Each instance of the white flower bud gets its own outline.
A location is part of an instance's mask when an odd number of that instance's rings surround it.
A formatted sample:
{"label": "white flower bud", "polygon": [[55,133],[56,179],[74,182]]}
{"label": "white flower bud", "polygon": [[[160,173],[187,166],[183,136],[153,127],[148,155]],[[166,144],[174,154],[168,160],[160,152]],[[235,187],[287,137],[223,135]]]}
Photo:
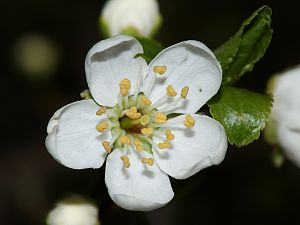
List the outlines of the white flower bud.
{"label": "white flower bud", "polygon": [[300,81],[300,66],[289,70],[277,76],[271,80],[271,86],[269,86],[269,92],[274,95],[274,101],[271,118],[266,128],[265,135],[270,143],[274,144],[278,144],[282,149],[287,157],[297,165],[300,167],[300,87],[299,89]]}
{"label": "white flower bud", "polygon": [[47,217],[47,225],[98,225],[100,224],[98,218],[98,210],[96,206],[89,202],[81,198],[76,197],[71,199],[70,199],[57,203],[56,207],[52,210],[49,213]]}
{"label": "white flower bud", "polygon": [[156,0],[108,0],[101,13],[100,18],[100,23],[103,34],[107,36],[113,36],[119,34],[126,34],[130,35],[139,36],[149,37],[153,35],[158,29],[161,23],[161,17],[159,12],[159,8],[158,4]]}

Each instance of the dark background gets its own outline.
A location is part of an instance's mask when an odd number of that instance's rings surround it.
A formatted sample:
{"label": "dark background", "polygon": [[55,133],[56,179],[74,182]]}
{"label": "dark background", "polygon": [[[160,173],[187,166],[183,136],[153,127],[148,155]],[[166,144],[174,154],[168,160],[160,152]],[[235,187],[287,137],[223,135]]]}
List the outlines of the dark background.
{"label": "dark background", "polygon": [[[262,138],[246,147],[240,149],[230,146],[225,159],[221,165],[208,168],[188,179],[180,181],[171,180],[175,191],[175,197],[167,206],[151,212],[143,213],[126,211],[116,206],[109,198],[104,183],[104,168],[97,170],[73,170],[64,167],[51,158],[44,145],[47,122],[56,109],[68,103],[79,99],[79,93],[87,87],[84,70],[84,60],[87,52],[93,44],[102,39],[97,23],[99,13],[104,1],[94,0],[29,0],[17,1],[0,0],[0,38],[1,52],[0,89],[2,97],[0,115],[1,120],[0,165],[0,224],[43,224],[46,214],[60,198],[69,193],[79,193],[90,197],[100,203],[100,215],[102,224],[162,224],[167,225],[188,224],[242,224],[246,225],[261,224],[288,224],[298,220],[300,196],[300,169],[287,161],[280,170],[273,166],[270,159],[272,146],[266,144]],[[212,49],[216,48],[234,33],[245,18],[262,5],[267,4],[273,9],[273,40],[263,59],[255,67],[253,72],[247,74],[236,85],[263,93],[268,77],[300,62],[299,1],[266,1],[252,0],[236,1],[160,0],[160,6],[164,20],[162,28],[156,38],[167,46],[183,40],[192,39],[200,40]],[[56,46],[58,63],[53,73],[42,79],[34,79],[18,68],[15,62],[13,51],[15,44],[21,37],[31,33],[38,33],[50,39]]]}

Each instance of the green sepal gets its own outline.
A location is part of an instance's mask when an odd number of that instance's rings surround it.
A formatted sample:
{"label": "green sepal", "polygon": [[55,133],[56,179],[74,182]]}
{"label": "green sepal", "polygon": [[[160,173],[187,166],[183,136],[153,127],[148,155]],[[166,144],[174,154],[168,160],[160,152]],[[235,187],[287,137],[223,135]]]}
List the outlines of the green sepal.
{"label": "green sepal", "polygon": [[273,101],[272,96],[256,93],[245,89],[223,86],[220,91],[208,104],[210,111],[211,115],[224,126],[228,139],[229,143],[235,145],[239,147],[244,146],[252,142],[257,139],[260,135],[260,131],[264,128],[267,121],[270,115]]}
{"label": "green sepal", "polygon": [[220,63],[222,67],[223,73],[223,79],[222,84],[225,85],[232,84],[238,80],[243,75],[247,72],[252,71],[254,64],[262,58],[266,50],[270,43],[272,36],[271,21],[271,17],[272,11],[270,7],[266,6],[262,6],[243,22],[237,33],[233,36],[226,42],[217,49],[215,50],[215,54]]}

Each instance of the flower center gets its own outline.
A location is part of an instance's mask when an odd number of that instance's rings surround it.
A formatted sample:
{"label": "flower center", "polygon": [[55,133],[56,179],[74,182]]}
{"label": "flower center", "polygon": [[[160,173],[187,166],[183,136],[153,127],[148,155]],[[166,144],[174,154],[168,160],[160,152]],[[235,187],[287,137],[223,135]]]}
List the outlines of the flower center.
{"label": "flower center", "polygon": [[[115,149],[120,149],[122,152],[121,160],[125,168],[129,168],[131,164],[128,155],[128,151],[135,151],[141,155],[141,163],[151,166],[154,164],[154,159],[147,154],[148,153],[153,154],[153,151],[171,148],[171,142],[176,138],[171,129],[173,127],[167,123],[168,119],[167,115],[173,113],[175,108],[184,102],[187,96],[190,87],[185,86],[181,89],[181,93],[179,97],[173,86],[170,85],[166,86],[166,94],[162,96],[154,103],[146,96],[147,90],[144,93],[140,91],[141,80],[142,76],[140,76],[135,88],[134,93],[130,93],[131,87],[131,81],[127,78],[122,79],[119,83],[120,92],[119,95],[119,102],[115,107],[109,108],[102,106],[97,110],[96,115],[100,116],[101,115],[106,114],[108,119],[99,122],[96,126],[96,130],[101,133],[106,132],[111,132],[112,136],[111,140],[106,140],[101,143],[107,153],[111,153]],[[187,115],[182,123],[188,128],[194,127],[195,121],[191,115]],[[153,66],[153,72],[160,76],[164,75],[167,69],[167,66]],[[158,143],[153,142],[153,137],[156,137],[162,141]],[[149,82],[153,85],[156,78],[154,75]],[[151,87],[147,89],[151,91]]]}

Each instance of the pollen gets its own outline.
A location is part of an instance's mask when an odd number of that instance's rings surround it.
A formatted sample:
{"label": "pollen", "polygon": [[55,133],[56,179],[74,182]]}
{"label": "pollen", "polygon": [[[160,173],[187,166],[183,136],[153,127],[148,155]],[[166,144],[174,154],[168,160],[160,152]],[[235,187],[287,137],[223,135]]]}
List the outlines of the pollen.
{"label": "pollen", "polygon": [[102,145],[107,153],[111,153],[112,149],[111,150],[110,143],[107,141],[102,141]]}
{"label": "pollen", "polygon": [[166,89],[167,91],[167,95],[170,97],[174,97],[178,94],[177,93],[173,87],[172,85],[168,85]]}
{"label": "pollen", "polygon": [[186,127],[190,128],[195,126],[195,121],[193,117],[189,114],[185,116],[185,118],[184,122],[183,122]]}
{"label": "pollen", "polygon": [[155,123],[160,124],[166,123],[167,119],[167,117],[164,113],[158,112],[157,112],[155,116]]}
{"label": "pollen", "polygon": [[139,139],[135,139],[134,143],[136,150],[140,152],[141,150],[142,152],[142,143]]}
{"label": "pollen", "polygon": [[125,136],[121,136],[120,139],[121,144],[131,144],[130,138],[128,136],[124,135]]}
{"label": "pollen", "polygon": [[102,132],[105,131],[108,127],[109,126],[107,122],[103,122],[99,123],[96,127],[96,129],[98,132]]}
{"label": "pollen", "polygon": [[154,66],[153,68],[153,72],[157,74],[162,75],[166,72],[167,68],[167,67],[163,65],[164,66]]}
{"label": "pollen", "polygon": [[141,124],[143,125],[147,125],[150,121],[150,116],[148,115],[143,115],[141,118]]}
{"label": "pollen", "polygon": [[161,149],[170,148],[170,144],[168,140],[164,140],[163,142],[158,144],[158,147]]}
{"label": "pollen", "polygon": [[175,136],[173,134],[170,129],[166,129],[165,131],[166,139],[169,141],[174,140]]}
{"label": "pollen", "polygon": [[184,99],[186,99],[187,95],[189,91],[189,88],[190,87],[186,86],[182,88],[181,93],[181,97]]}
{"label": "pollen", "polygon": [[141,131],[142,134],[145,135],[151,135],[153,132],[153,128],[151,127],[147,127],[149,128],[143,128]]}
{"label": "pollen", "polygon": [[141,117],[141,113],[137,112],[137,108],[136,107],[132,107],[129,109],[130,110],[126,112],[126,116],[127,116],[132,119],[137,119]]}
{"label": "pollen", "polygon": [[141,162],[150,166],[152,166],[154,163],[154,159],[152,158],[144,158],[146,157],[142,158]]}
{"label": "pollen", "polygon": [[119,84],[120,90],[121,93],[124,97],[128,95],[128,91],[129,91],[131,87],[131,83],[129,79],[125,78],[121,80]]}
{"label": "pollen", "polygon": [[107,110],[108,109],[104,106],[100,107],[96,112],[96,115],[100,116],[100,115],[104,114]]}
{"label": "pollen", "polygon": [[151,100],[145,96],[143,96],[142,95],[141,100],[145,106],[146,104],[147,106],[152,104]]}
{"label": "pollen", "polygon": [[131,164],[130,165],[129,158],[126,156],[122,156],[119,158],[123,161],[124,165],[125,168],[129,168]]}

